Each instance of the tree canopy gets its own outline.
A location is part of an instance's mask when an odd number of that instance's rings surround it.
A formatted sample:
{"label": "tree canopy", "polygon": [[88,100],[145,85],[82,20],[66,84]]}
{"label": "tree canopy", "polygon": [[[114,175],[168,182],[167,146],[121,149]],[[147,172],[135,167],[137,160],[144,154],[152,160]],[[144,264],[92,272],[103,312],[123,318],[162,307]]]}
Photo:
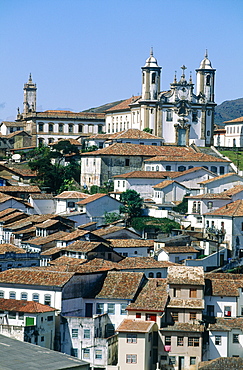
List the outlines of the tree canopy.
{"label": "tree canopy", "polygon": [[128,191],[122,193],[120,199],[120,200],[123,204],[120,208],[120,212],[123,213],[127,213],[129,218],[140,216],[142,212],[143,199],[140,196],[135,190],[126,190]]}

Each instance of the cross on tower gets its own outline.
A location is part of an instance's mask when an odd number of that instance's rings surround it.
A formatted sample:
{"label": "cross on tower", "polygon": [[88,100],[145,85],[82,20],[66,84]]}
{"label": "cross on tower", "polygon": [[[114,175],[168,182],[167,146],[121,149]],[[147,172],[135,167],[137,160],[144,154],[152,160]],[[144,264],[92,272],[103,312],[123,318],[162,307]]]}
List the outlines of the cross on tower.
{"label": "cross on tower", "polygon": [[184,64],[181,68],[182,70],[182,77],[185,78],[185,71],[187,68]]}

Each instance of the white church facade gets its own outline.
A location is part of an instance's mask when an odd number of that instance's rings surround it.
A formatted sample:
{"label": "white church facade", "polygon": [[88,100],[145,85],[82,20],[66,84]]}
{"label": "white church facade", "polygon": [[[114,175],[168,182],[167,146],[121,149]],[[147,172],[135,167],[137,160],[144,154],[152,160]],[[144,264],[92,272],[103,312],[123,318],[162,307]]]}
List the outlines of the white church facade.
{"label": "white church facade", "polygon": [[133,97],[122,102],[106,111],[106,133],[113,133],[125,130],[131,128],[142,130],[146,128],[151,129],[153,134],[163,138],[164,143],[174,145],[189,145],[194,143],[198,146],[209,146],[213,144],[214,112],[216,104],[214,100],[214,92],[215,72],[208,57],[207,52],[198,69],[196,69],[197,81],[196,93],[194,90],[194,86],[191,75],[187,82],[185,74],[186,66],[181,66],[182,72],[180,79],[178,81],[176,76],[170,86],[170,90],[161,92],[161,68],[158,64],[151,49],[150,57],[146,60],[146,64],[142,69],[142,95]]}

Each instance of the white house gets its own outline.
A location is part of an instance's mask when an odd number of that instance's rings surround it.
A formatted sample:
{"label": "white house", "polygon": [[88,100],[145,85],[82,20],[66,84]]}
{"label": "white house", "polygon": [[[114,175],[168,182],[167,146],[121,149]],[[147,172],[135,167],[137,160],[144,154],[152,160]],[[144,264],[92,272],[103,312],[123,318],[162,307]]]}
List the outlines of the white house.
{"label": "white house", "polygon": [[182,201],[184,197],[188,192],[190,190],[183,185],[176,181],[170,180],[166,180],[154,186],[153,185],[154,193],[153,191],[153,196],[152,198],[156,204],[170,204],[174,202]]}
{"label": "white house", "polygon": [[238,185],[243,185],[243,177],[235,173],[230,172],[220,176],[210,178],[200,182],[199,183],[201,189],[200,193],[220,193]]}
{"label": "white house", "polygon": [[223,127],[225,128],[215,130],[214,135],[214,145],[217,146],[227,147],[231,148],[236,147],[242,147],[243,145],[243,116],[232,120],[223,122],[225,126]]}
{"label": "white house", "polygon": [[118,253],[124,256],[125,257],[147,257],[151,256],[152,253],[154,248],[154,242],[153,240],[145,239],[109,239],[109,242],[111,242],[111,247]]}
{"label": "white house", "polygon": [[40,215],[43,214],[51,214],[55,213],[55,207],[54,196],[51,194],[42,193],[38,194],[31,194],[29,197],[29,201],[30,205],[34,208],[36,214]]}
{"label": "white house", "polygon": [[55,209],[55,213],[60,214],[64,213],[64,214],[73,212],[77,211],[77,207],[76,204],[79,200],[80,201],[89,197],[89,194],[84,193],[76,191],[65,191],[61,193],[54,197],[56,205]]}

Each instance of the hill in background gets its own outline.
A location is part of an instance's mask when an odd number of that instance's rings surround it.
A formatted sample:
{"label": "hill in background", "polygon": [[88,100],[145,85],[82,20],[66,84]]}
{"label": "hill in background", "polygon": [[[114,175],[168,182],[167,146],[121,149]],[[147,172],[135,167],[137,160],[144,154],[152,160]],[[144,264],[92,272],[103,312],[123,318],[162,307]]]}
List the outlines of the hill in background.
{"label": "hill in background", "polygon": [[232,120],[239,117],[243,116],[243,98],[238,99],[226,101],[215,107],[215,124],[219,125],[223,125],[223,122],[226,121]]}

